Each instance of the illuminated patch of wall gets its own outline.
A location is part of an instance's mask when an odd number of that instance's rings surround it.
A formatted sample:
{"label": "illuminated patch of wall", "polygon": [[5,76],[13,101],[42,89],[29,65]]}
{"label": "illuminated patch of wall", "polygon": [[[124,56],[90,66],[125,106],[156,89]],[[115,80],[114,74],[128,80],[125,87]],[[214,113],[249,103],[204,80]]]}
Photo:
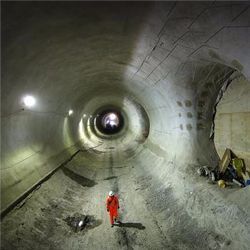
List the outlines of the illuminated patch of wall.
{"label": "illuminated patch of wall", "polygon": [[63,123],[63,142],[65,146],[65,147],[69,147],[75,144],[73,139],[72,138],[72,134],[70,129],[69,118],[70,117],[65,117]]}
{"label": "illuminated patch of wall", "polygon": [[79,121],[78,128],[79,138],[82,140],[84,140],[85,136],[86,138],[84,131],[83,119],[81,117],[80,123]]}

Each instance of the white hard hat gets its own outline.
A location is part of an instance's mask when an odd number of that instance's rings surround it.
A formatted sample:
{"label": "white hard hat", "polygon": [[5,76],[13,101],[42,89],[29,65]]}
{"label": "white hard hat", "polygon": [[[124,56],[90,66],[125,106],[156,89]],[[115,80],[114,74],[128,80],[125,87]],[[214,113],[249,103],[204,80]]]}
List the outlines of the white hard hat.
{"label": "white hard hat", "polygon": [[109,196],[114,196],[114,192],[112,191],[110,191],[109,194]]}

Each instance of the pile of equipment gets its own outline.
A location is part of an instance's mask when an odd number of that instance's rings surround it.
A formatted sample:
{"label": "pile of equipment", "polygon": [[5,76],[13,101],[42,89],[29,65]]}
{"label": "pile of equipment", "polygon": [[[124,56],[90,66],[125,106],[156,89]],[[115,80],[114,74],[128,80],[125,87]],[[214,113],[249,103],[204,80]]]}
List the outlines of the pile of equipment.
{"label": "pile of equipment", "polygon": [[219,164],[213,171],[209,170],[207,166],[200,167],[197,171],[200,176],[208,176],[211,181],[213,182],[217,182],[218,186],[222,188],[225,188],[226,186],[237,185],[240,187],[245,187],[249,185],[250,185],[250,178],[249,173],[246,169],[246,167],[243,159],[237,157],[231,150],[227,148],[224,153],[222,158],[219,163]]}

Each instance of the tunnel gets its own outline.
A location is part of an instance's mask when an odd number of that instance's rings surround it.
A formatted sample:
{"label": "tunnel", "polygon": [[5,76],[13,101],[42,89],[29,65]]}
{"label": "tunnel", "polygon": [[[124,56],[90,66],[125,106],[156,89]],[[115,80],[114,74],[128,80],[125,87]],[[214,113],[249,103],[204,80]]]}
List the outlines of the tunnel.
{"label": "tunnel", "polygon": [[[250,247],[250,188],[235,186],[222,188],[197,174],[199,167],[206,166],[211,170],[217,168],[226,148],[230,148],[238,157],[243,158],[247,169],[250,170],[250,13],[248,1],[193,1],[100,2],[62,1],[1,1],[1,249],[9,250],[14,249],[170,249],[219,249],[244,250]],[[119,199],[119,224],[111,228],[105,200],[112,189]],[[85,227],[79,230],[77,222]]]}

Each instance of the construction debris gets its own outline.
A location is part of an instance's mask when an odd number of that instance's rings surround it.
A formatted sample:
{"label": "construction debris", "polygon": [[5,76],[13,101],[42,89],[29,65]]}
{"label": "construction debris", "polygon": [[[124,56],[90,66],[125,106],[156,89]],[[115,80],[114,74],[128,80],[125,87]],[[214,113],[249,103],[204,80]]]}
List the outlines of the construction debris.
{"label": "construction debris", "polygon": [[222,158],[219,164],[219,169],[220,173],[224,173],[229,165],[231,161],[231,150],[227,148],[224,153]]}
{"label": "construction debris", "polygon": [[246,170],[244,174],[243,172],[241,173],[243,178],[245,182],[245,186],[249,186],[250,184],[250,176],[248,172]]}
{"label": "construction debris", "polygon": [[242,177],[242,173],[245,172],[244,162],[243,159],[235,158],[233,159],[232,160],[232,165],[236,171],[237,176]]}
{"label": "construction debris", "polygon": [[210,177],[209,178],[213,183],[217,181],[218,186],[224,189],[227,185],[228,186],[236,185],[240,187],[244,187],[250,185],[250,178],[249,174],[246,169],[244,162],[244,160],[237,157],[231,150],[227,148],[224,153],[222,158],[219,163],[218,167],[216,167],[213,171],[208,168],[207,166],[203,166],[198,169],[197,172],[200,176]]}
{"label": "construction debris", "polygon": [[219,179],[218,184],[220,188],[225,188],[226,186],[226,184],[224,180],[220,180]]}
{"label": "construction debris", "polygon": [[209,179],[213,182],[215,182],[217,180],[216,176],[216,172],[214,171],[209,170],[208,166],[204,166],[200,167],[197,171],[197,173],[201,176],[209,177]]}
{"label": "construction debris", "polygon": [[244,187],[242,186],[244,185],[235,179],[231,180],[236,184],[241,187]]}
{"label": "construction debris", "polygon": [[85,231],[91,229],[92,229],[98,226],[102,223],[102,221],[97,219],[92,215],[86,215],[78,213],[76,213],[71,216],[67,216],[64,220],[71,229],[73,232],[77,233],[81,231]]}
{"label": "construction debris", "polygon": [[209,175],[209,171],[207,166],[204,166],[200,167],[197,171],[197,173],[201,176],[208,176]]}

